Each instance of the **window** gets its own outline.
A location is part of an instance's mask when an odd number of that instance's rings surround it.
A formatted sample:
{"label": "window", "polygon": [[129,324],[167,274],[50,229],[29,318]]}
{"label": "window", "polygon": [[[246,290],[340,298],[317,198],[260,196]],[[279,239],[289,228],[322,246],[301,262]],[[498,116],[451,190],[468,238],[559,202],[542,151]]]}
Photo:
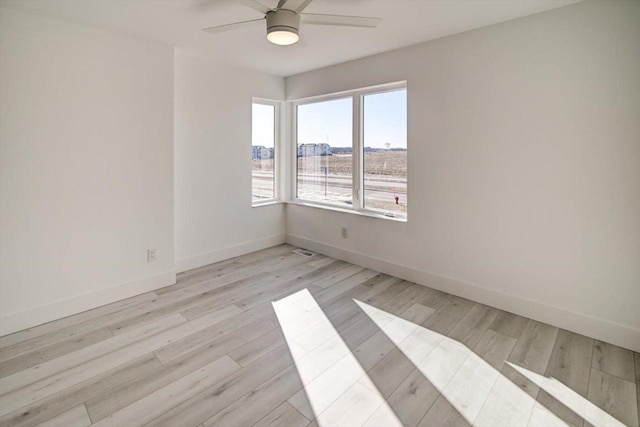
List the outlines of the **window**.
{"label": "window", "polygon": [[276,157],[276,144],[278,133],[278,129],[279,107],[278,103],[269,101],[254,101],[252,105],[252,204],[256,205],[261,203],[272,201],[277,198],[276,169],[277,164]]}
{"label": "window", "polygon": [[407,91],[404,83],[354,91],[344,94],[295,102],[296,177],[295,197],[297,201],[352,209],[363,213],[405,219],[407,214]]}
{"label": "window", "polygon": [[353,142],[352,98],[344,98],[327,101],[298,105],[297,110],[297,197],[301,199],[325,202],[342,205],[351,206],[353,197],[353,162],[352,158]]}
{"label": "window", "polygon": [[391,213],[407,214],[407,138],[406,89],[364,95],[362,104],[363,118],[364,208]]}

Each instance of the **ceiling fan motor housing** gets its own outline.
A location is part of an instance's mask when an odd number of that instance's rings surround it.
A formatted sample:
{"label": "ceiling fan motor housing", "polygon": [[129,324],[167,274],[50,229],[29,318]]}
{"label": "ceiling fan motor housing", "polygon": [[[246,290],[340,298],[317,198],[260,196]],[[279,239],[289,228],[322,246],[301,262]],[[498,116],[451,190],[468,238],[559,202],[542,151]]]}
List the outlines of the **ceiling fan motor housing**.
{"label": "ceiling fan motor housing", "polygon": [[266,14],[267,32],[268,34],[273,32],[280,31],[290,32],[298,35],[298,31],[300,23],[300,15],[290,10],[281,9],[276,11],[272,11]]}

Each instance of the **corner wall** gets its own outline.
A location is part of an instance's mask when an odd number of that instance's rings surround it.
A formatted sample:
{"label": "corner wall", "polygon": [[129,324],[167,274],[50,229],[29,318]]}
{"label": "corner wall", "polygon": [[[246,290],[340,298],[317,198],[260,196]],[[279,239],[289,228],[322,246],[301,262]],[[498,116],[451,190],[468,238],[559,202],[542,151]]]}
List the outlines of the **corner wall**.
{"label": "corner wall", "polygon": [[252,97],[284,100],[284,78],[214,63],[177,53],[175,59],[175,253],[177,271],[183,271],[284,242],[284,206],[280,204],[251,208],[251,125]]}
{"label": "corner wall", "polygon": [[[175,282],[173,234],[173,48],[91,27],[28,14],[3,7],[0,11],[0,257],[0,334],[8,333],[102,305]],[[157,261],[147,263],[147,248],[157,248]]]}
{"label": "corner wall", "polygon": [[[640,351],[640,92],[640,25],[640,2],[604,2],[590,1],[355,61],[286,78],[287,100],[402,80],[408,80],[409,187],[409,219],[407,224],[294,205],[287,205],[287,241],[374,268],[523,315]],[[349,240],[341,239],[340,227],[349,227]]]}

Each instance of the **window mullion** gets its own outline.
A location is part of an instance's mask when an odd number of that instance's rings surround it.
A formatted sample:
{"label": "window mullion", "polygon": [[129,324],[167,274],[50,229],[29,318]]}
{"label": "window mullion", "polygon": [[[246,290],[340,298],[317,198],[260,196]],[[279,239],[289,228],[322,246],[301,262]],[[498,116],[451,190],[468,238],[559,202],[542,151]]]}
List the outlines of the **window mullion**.
{"label": "window mullion", "polygon": [[290,168],[289,175],[290,183],[289,187],[290,199],[294,200],[298,198],[297,190],[298,186],[297,178],[298,172],[298,158],[297,154],[298,138],[297,113],[297,103],[293,103],[290,107],[289,112],[290,116],[289,123],[291,124],[290,133]]}
{"label": "window mullion", "polygon": [[352,149],[353,171],[353,182],[352,186],[353,190],[353,207],[356,209],[363,209],[363,201],[362,158],[363,147],[362,146],[362,123],[361,100],[361,95],[357,94],[353,96],[353,144]]}

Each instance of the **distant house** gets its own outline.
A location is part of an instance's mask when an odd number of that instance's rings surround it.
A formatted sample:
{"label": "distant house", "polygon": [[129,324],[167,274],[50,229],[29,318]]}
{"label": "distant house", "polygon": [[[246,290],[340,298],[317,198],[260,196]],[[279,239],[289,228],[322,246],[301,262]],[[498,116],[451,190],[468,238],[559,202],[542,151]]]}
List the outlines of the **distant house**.
{"label": "distant house", "polygon": [[321,156],[328,156],[332,154],[332,150],[330,145],[325,143],[320,143],[316,145],[316,155]]}
{"label": "distant house", "polygon": [[252,146],[252,159],[255,160],[259,160],[272,159],[274,155],[274,151],[273,148],[269,148],[264,146]]}
{"label": "distant house", "polygon": [[298,157],[306,157],[315,156],[315,148],[316,144],[308,143],[306,144],[300,144],[298,147]]}
{"label": "distant house", "polygon": [[325,143],[316,144],[314,143],[308,143],[304,144],[300,144],[298,147],[298,157],[323,156],[328,156],[332,155],[332,149],[330,145]]}

